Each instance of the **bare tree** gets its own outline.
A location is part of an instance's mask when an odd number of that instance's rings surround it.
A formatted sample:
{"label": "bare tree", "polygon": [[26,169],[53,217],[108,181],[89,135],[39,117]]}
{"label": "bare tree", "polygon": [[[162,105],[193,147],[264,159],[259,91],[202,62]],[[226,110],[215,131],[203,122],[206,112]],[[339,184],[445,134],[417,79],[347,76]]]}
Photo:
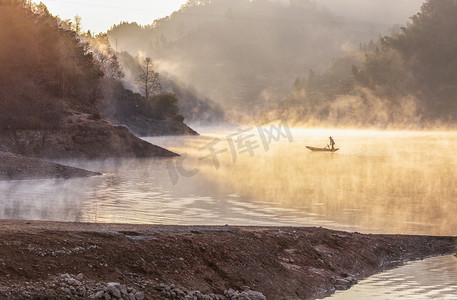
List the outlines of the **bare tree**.
{"label": "bare tree", "polygon": [[151,58],[147,57],[147,58],[143,60],[139,68],[139,72],[136,78],[136,82],[140,88],[140,89],[144,91],[144,94],[147,99],[151,96],[157,95],[162,91],[162,87],[160,83],[159,74],[153,70],[153,64]]}

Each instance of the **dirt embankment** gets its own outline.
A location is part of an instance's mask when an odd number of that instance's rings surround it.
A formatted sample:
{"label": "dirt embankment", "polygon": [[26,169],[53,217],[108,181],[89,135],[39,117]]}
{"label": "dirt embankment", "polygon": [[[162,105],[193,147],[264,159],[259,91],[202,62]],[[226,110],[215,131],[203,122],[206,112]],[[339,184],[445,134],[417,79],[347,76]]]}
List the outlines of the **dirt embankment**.
{"label": "dirt embankment", "polygon": [[0,152],[0,163],[0,180],[29,179],[62,178],[85,177],[100,174],[35,159],[28,159],[23,156],[36,158],[51,159],[94,159],[117,158],[173,157],[177,154],[155,145],[149,143],[133,135],[126,127],[114,126],[108,121],[101,119],[91,120],[91,115],[75,113],[66,119],[65,125],[58,129],[0,130]]}
{"label": "dirt embankment", "polygon": [[78,177],[87,177],[101,175],[101,173],[92,172],[76,168],[65,166],[58,164],[41,160],[25,157],[0,151],[0,180],[17,180],[38,179],[59,178],[66,179]]}
{"label": "dirt embankment", "polygon": [[67,117],[63,122],[66,125],[56,129],[28,130],[4,130],[0,131],[0,151],[9,152],[32,157],[59,159],[87,159],[120,158],[169,157],[177,156],[177,154],[155,145],[149,143],[135,136],[124,127],[114,125],[108,121],[101,119],[95,119],[92,115],[73,112],[71,116]]}
{"label": "dirt embankment", "polygon": [[359,279],[384,269],[398,265],[406,261],[420,259],[433,255],[450,254],[455,252],[456,239],[449,237],[410,236],[390,235],[369,235],[332,231],[320,228],[202,227],[53,223],[15,221],[0,221],[0,297],[13,298],[46,296],[51,298],[104,297],[109,295],[115,299],[121,293],[135,293],[138,297],[132,299],[229,299],[306,299],[332,292],[336,289],[347,289]]}
{"label": "dirt embankment", "polygon": [[198,133],[181,121],[173,120],[158,120],[150,118],[139,116],[132,116],[119,120],[112,120],[112,121],[125,126],[129,128],[136,135],[145,137],[150,136],[161,136],[188,135],[199,135]]}

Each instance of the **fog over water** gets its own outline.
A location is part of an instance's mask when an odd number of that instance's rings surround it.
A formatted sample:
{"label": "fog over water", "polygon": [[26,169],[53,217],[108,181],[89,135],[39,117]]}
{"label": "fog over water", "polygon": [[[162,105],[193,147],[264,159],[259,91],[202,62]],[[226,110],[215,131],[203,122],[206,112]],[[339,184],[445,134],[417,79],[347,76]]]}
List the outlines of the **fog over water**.
{"label": "fog over water", "polygon": [[[0,183],[0,217],[7,218],[51,220],[171,224],[200,224],[325,226],[331,228],[377,233],[456,235],[457,222],[453,215],[456,210],[457,159],[456,150],[457,132],[413,132],[329,130],[315,130],[295,129],[291,131],[293,143],[284,135],[277,140],[271,140],[266,150],[255,127],[251,131],[242,134],[253,142],[252,158],[247,148],[238,148],[236,131],[218,132],[207,132],[198,137],[164,137],[146,139],[184,155],[182,160],[158,160],[154,159],[98,162],[91,161],[65,162],[87,169],[104,172],[103,176],[65,181],[16,181]],[[313,153],[305,149],[305,145],[325,147],[331,134],[341,150],[335,154]],[[219,167],[215,163],[207,145],[213,145]],[[236,152],[231,151],[227,135],[232,135]]]}

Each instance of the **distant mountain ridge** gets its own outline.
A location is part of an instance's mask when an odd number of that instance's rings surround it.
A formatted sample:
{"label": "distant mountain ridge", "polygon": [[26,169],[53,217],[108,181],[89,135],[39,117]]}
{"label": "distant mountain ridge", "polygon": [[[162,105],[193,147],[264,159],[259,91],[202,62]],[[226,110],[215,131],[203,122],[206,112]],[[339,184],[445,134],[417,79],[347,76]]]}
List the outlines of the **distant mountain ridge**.
{"label": "distant mountain ridge", "polygon": [[128,51],[134,57],[138,52],[148,54],[156,63],[160,72],[167,72],[189,86],[193,86],[198,93],[222,105],[225,110],[234,110],[239,113],[248,112],[276,102],[287,94],[294,80],[311,69],[320,71],[325,70],[332,58],[358,47],[359,43],[376,37],[378,32],[385,30],[387,26],[372,27],[374,25],[351,23],[320,9],[312,0],[291,0],[289,6],[266,0],[204,0],[202,1],[189,1],[179,10],[168,17],[155,21],[149,27],[125,23],[114,26],[107,32],[112,45],[117,44],[118,50]]}
{"label": "distant mountain ridge", "polygon": [[382,37],[376,42],[363,45],[358,49],[336,59],[328,69],[321,73],[311,73],[296,80],[292,91],[268,117],[283,117],[297,123],[308,124],[325,124],[329,126],[371,126],[384,128],[395,127],[401,128],[456,127],[457,123],[457,36],[454,32],[457,28],[457,0],[427,0],[418,13],[411,17],[411,21],[390,35]]}

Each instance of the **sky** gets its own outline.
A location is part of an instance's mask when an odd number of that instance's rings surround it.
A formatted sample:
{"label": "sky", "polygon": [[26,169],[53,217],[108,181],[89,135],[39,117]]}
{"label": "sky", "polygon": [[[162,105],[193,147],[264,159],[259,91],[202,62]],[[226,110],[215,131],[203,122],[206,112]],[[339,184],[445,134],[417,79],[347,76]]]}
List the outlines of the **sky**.
{"label": "sky", "polygon": [[[167,16],[179,9],[187,0],[69,0],[35,0],[35,2],[42,1],[53,15],[57,15],[63,19],[73,19],[76,14],[82,17],[82,27],[84,31],[90,30],[94,33],[105,32],[113,25],[118,24],[123,21],[134,22],[143,25],[151,24],[155,19]],[[403,24],[407,22],[409,17],[418,12],[424,0],[314,0],[319,4],[326,7],[336,14],[349,18],[367,22],[385,24]],[[288,3],[288,0],[270,0],[283,3]]]}
{"label": "sky", "polygon": [[123,21],[134,22],[143,25],[151,24],[155,19],[164,17],[179,9],[187,0],[93,0],[37,0],[33,2],[43,2],[48,8],[53,15],[57,15],[62,19],[73,19],[75,15],[79,15],[82,19],[82,29],[85,31],[90,30],[94,33],[105,32],[113,25],[118,24]]}
{"label": "sky", "polygon": [[319,4],[326,7],[335,14],[344,16],[344,17],[370,23],[385,24],[404,24],[409,21],[409,18],[419,12],[421,7],[425,0],[346,0],[314,0]]}

